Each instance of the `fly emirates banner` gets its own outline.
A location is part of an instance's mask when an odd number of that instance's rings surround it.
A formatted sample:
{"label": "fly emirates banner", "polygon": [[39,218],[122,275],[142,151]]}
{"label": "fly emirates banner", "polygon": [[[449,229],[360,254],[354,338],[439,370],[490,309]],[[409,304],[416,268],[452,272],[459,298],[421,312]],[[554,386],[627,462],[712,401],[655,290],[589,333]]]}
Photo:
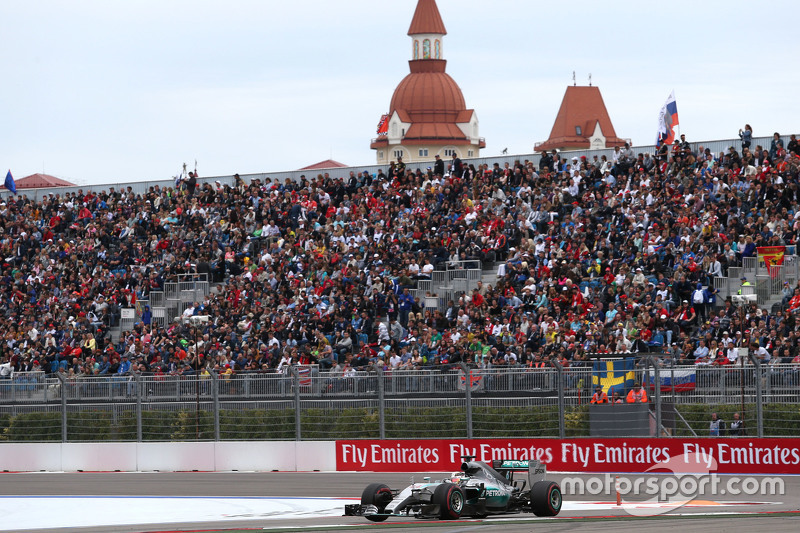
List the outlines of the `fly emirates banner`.
{"label": "fly emirates banner", "polygon": [[550,471],[565,472],[663,472],[741,474],[792,474],[800,472],[800,439],[741,438],[669,439],[636,438],[616,439],[486,439],[460,440],[352,440],[336,442],[337,471],[411,472],[434,472],[459,470],[463,456],[473,456],[476,460],[488,462],[495,459],[542,460]]}

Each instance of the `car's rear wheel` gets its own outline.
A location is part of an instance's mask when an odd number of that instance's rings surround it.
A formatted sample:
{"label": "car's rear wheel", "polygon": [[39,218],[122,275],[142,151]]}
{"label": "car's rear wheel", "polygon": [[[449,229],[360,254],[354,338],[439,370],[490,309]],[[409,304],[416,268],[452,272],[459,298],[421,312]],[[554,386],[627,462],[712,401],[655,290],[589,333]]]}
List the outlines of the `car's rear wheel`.
{"label": "car's rear wheel", "polygon": [[[367,486],[362,493],[361,500],[361,505],[372,505],[376,506],[379,512],[383,513],[387,505],[392,502],[393,496],[391,490],[387,485],[379,483],[374,483]],[[366,518],[371,521],[378,522],[386,520],[389,516],[367,515]]]}
{"label": "car's rear wheel", "polygon": [[559,486],[556,482],[548,481],[540,481],[535,483],[531,489],[531,510],[537,516],[556,516],[560,512],[563,500],[561,491]]}
{"label": "car's rear wheel", "polygon": [[450,483],[444,483],[436,487],[433,497],[433,503],[439,505],[439,515],[441,519],[456,519],[460,518],[466,500],[464,491],[457,485]]}

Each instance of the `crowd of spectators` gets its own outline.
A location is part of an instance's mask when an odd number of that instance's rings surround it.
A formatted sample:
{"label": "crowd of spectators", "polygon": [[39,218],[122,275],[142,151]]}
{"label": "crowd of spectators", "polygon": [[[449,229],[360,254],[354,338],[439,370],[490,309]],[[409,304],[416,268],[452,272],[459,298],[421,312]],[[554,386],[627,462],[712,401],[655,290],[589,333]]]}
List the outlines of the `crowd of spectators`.
{"label": "crowd of spectators", "polygon": [[[409,169],[400,161],[382,172],[331,176],[327,173],[297,181],[243,180],[237,174],[232,184],[199,183],[195,173],[173,187],[152,186],[142,195],[125,188],[46,195],[36,202],[22,194],[0,203],[0,325],[5,339],[0,345],[0,377],[23,371],[61,372],[71,376],[121,375],[130,372],[179,375],[285,371],[288,366],[318,363],[321,369],[346,374],[383,367],[387,370],[444,367],[463,362],[480,367],[547,367],[557,358],[566,366],[585,364],[587,352],[665,352],[662,363],[723,364],[737,361],[737,347],[757,348],[763,359],[799,363],[797,341],[800,288],[786,286],[785,311],[748,307],[742,316],[730,301],[719,302],[712,280],[756,254],[756,246],[796,245],[800,228],[800,149],[793,134],[787,145],[777,132],[771,146],[714,153],[681,138],[653,153],[637,153],[627,144],[611,156],[561,158],[559,153],[542,153],[540,160],[476,166],[454,159],[426,169]],[[216,288],[203,300],[189,306],[183,316],[208,315],[208,322],[196,324],[180,319],[156,326],[149,308],[140,306],[140,322],[112,343],[121,308],[134,307],[181,274],[204,273]],[[425,296],[408,291],[448,263],[464,260],[500,266],[496,283],[485,283],[449,304],[445,312],[424,307]]]}

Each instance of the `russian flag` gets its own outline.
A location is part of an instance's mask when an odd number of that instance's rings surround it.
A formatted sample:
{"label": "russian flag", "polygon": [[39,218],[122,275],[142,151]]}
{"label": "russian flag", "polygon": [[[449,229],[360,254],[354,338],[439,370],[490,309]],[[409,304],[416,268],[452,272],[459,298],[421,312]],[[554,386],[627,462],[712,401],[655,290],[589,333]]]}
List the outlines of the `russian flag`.
{"label": "russian flag", "polygon": [[306,366],[298,368],[298,373],[299,385],[302,387],[306,387],[311,386],[312,382],[311,369]]}
{"label": "russian flag", "polygon": [[660,146],[665,143],[672,144],[676,136],[676,128],[679,124],[679,120],[675,98],[673,90],[659,113],[657,138],[656,145]]}
{"label": "russian flag", "polygon": [[[695,390],[697,381],[696,370],[666,370],[662,369],[660,372],[661,392],[686,392]],[[649,373],[650,388],[654,389],[655,373],[651,370]]]}

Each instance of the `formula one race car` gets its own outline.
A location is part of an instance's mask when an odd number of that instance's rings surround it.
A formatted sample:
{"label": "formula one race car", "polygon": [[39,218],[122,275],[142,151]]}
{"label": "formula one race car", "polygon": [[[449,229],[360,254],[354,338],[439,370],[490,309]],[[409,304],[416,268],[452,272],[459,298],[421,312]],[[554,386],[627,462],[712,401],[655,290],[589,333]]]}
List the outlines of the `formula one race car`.
{"label": "formula one race car", "polygon": [[[391,516],[423,518],[457,519],[463,516],[482,518],[489,515],[530,512],[538,516],[556,516],[562,507],[562,494],[558,483],[545,481],[546,469],[540,461],[494,460],[490,466],[467,455],[461,467],[461,471],[453,473],[451,478],[433,482],[426,478],[423,483],[413,483],[402,491],[393,491],[386,484],[376,483],[368,485],[363,491],[360,504],[345,505],[345,516],[363,516],[374,522],[384,521]],[[514,481],[514,472],[528,471],[527,480]]]}

